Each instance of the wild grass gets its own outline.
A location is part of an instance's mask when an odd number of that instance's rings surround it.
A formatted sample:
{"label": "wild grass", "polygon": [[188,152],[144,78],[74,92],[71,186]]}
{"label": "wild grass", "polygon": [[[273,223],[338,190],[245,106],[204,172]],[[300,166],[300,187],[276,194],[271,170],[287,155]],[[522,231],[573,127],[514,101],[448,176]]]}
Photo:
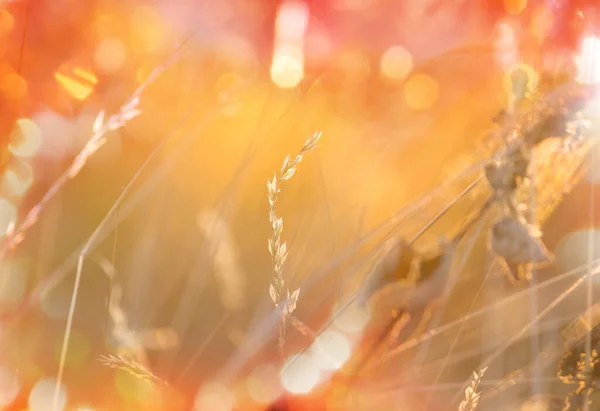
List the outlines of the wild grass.
{"label": "wild grass", "polygon": [[287,320],[289,315],[295,310],[300,291],[300,287],[291,293],[284,280],[284,266],[288,255],[287,244],[282,239],[283,219],[276,214],[275,206],[283,183],[289,180],[296,172],[305,155],[316,148],[322,133],[317,131],[306,141],[297,155],[292,159],[289,154],[285,159],[279,171],[267,183],[269,207],[269,219],[272,229],[271,236],[268,242],[268,249],[272,258],[273,282],[269,288],[269,295],[276,307],[280,318],[278,338],[280,350],[283,351],[285,341]]}
{"label": "wild grass", "polygon": [[144,381],[161,386],[167,386],[169,384],[154,374],[147,368],[133,359],[118,355],[108,354],[100,357],[100,362],[107,367],[117,369],[124,371],[138,379]]}
{"label": "wild grass", "polygon": [[464,399],[459,406],[458,411],[474,411],[478,408],[479,400],[481,394],[478,390],[482,379],[487,367],[484,367],[478,371],[474,371],[470,381],[469,385],[465,390],[464,395]]}
{"label": "wild grass", "polygon": [[[307,290],[301,286],[292,291],[286,273],[289,250],[283,234],[284,220],[276,208],[283,185],[292,178],[306,155],[317,147],[321,137],[321,132],[315,132],[304,144],[296,156],[286,156],[281,167],[267,183],[269,220],[271,225],[268,245],[271,261],[269,295],[278,317],[278,331],[277,340],[279,348],[283,355],[288,323],[313,342],[318,335],[303,320],[293,315],[300,298],[300,293]],[[26,231],[35,224],[45,206],[69,180],[75,178],[90,157],[96,153],[110,137],[109,133],[121,128],[129,121],[141,115],[139,105],[141,93],[150,80],[141,86],[117,113],[107,118],[105,113],[101,112],[94,123],[91,138],[66,171],[54,184],[43,198],[7,236],[0,250],[4,252],[17,246],[23,239]],[[53,409],[57,410],[59,389],[63,378],[81,279],[83,275],[84,265],[101,233],[119,209],[134,183],[138,180],[148,165],[169,139],[170,133],[156,147],[140,167],[85,243],[78,257],[74,286],[61,348],[56,388],[53,401]],[[216,251],[215,268],[222,288],[229,291],[243,289],[246,285],[242,268],[232,263],[237,263],[239,259],[228,229],[215,215],[203,214],[200,218],[200,226]],[[561,274],[550,280],[518,292],[488,307],[471,312],[472,303],[468,313],[457,320],[440,325],[434,322],[427,330],[395,346],[389,340],[389,351],[382,357],[386,361],[391,361],[399,354],[430,341],[436,336],[458,325],[460,334],[465,323],[488,313],[491,309],[506,305],[520,297],[531,295],[563,279],[581,274],[582,269]],[[555,307],[584,282],[582,277],[566,289],[556,298],[485,358],[464,389],[464,398],[458,407],[459,411],[473,411],[478,407],[482,394],[480,387],[483,376],[490,364],[506,352],[507,348],[527,334]],[[169,384],[152,373],[147,364],[127,356],[108,354],[101,357],[102,365],[124,371],[139,379],[163,386]],[[120,303],[119,287],[115,285],[110,289],[113,294],[109,299],[108,313],[116,328],[123,333],[131,331]],[[431,207],[431,194],[403,208],[383,225],[387,229],[392,226],[410,220],[425,207]],[[233,293],[221,297],[227,309],[238,310],[246,304],[243,295]],[[518,239],[534,242],[539,253],[545,256],[543,245],[538,240],[539,235],[523,231]],[[356,252],[357,247],[366,242],[369,236],[364,236],[341,254],[339,261]],[[450,351],[447,353],[434,385],[449,362]],[[583,368],[579,372],[580,383],[590,384]],[[337,262],[333,260],[320,274],[329,274]],[[437,222],[436,216],[424,225],[423,230],[427,230]],[[482,164],[490,164],[490,159],[473,166],[470,170],[480,171]],[[181,375],[186,373],[198,358],[199,354],[194,356]],[[597,267],[591,268],[591,262],[587,280],[598,273]],[[501,257],[509,257],[508,252],[499,252],[499,247],[491,247]],[[528,263],[530,255],[522,257],[520,253],[518,261]],[[183,118],[176,128],[187,119],[193,108]],[[162,71],[164,67],[155,72],[153,79]],[[458,339],[458,334],[451,347],[451,352]],[[514,246],[514,242],[508,241],[506,246]],[[394,227],[391,231],[393,236],[397,234]],[[474,235],[472,241],[477,240],[478,235]],[[516,253],[524,249],[510,250]],[[444,278],[450,275],[444,271]],[[398,335],[392,334],[394,341]],[[462,395],[462,390],[455,394]]]}

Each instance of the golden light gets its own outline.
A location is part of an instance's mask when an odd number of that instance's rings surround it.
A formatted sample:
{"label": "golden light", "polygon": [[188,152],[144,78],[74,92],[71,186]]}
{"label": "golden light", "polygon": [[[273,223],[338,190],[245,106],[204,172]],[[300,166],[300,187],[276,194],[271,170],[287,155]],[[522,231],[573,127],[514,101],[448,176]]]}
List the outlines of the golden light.
{"label": "golden light", "polygon": [[548,396],[537,396],[524,401],[520,408],[520,411],[545,411],[553,408],[552,397]]}
{"label": "golden light", "polygon": [[529,93],[533,91],[537,86],[539,80],[539,76],[534,68],[526,64],[517,64],[510,67],[507,71],[505,75],[503,80],[505,92],[510,96],[514,95],[515,90],[515,86],[513,77],[517,72],[521,72],[525,74],[527,78],[526,90],[523,90]]}
{"label": "golden light", "polygon": [[303,38],[308,24],[309,15],[308,8],[305,2],[294,0],[288,0],[281,5],[279,9],[275,25],[276,37],[281,38],[294,40]]}
{"label": "golden light", "polygon": [[203,0],[202,15],[202,23],[208,27],[218,27],[226,23],[233,15],[233,9],[228,0]]}
{"label": "golden light", "polygon": [[[591,165],[586,175],[586,180],[593,184],[600,184],[600,168],[595,161]],[[590,158],[595,160],[600,158],[600,145],[596,144],[590,149]]]}
{"label": "golden light", "polygon": [[[333,324],[338,330],[349,333],[360,333],[368,323],[370,319],[370,313],[368,308],[360,306],[358,303],[353,303],[338,315],[336,317]],[[337,313],[340,306],[332,312]]]}
{"label": "golden light", "polygon": [[302,80],[304,72],[303,64],[301,59],[290,55],[281,54],[274,56],[270,71],[271,79],[278,87],[286,89],[296,87]]}
{"label": "golden light", "polygon": [[281,375],[281,384],[285,390],[293,394],[307,394],[319,383],[321,376],[319,364],[315,360],[311,352],[289,358],[283,366],[283,372]]}
{"label": "golden light", "polygon": [[342,334],[333,330],[328,330],[321,333],[317,338],[311,347],[312,353],[316,362],[317,362],[322,370],[333,370],[338,369],[350,358],[351,352],[351,345],[349,340]]}
{"label": "golden light", "polygon": [[147,380],[143,380],[132,375],[128,372],[122,370],[118,370],[115,374],[115,385],[120,396],[126,400],[133,402],[145,401],[147,399],[156,397],[153,394],[157,393],[153,389],[153,384]]}
{"label": "golden light", "polygon": [[580,52],[576,59],[578,74],[578,80],[583,83],[588,84],[595,84],[600,83],[600,38],[595,36],[589,36],[584,38],[580,47]]}
{"label": "golden light", "polygon": [[38,125],[30,119],[23,118],[17,120],[12,131],[8,148],[15,155],[21,157],[33,157],[40,147],[42,143],[42,134]]}
{"label": "golden light", "polygon": [[79,79],[73,76],[60,72],[56,72],[54,76],[57,82],[73,97],[78,100],[82,101],[86,99],[93,92],[95,83],[90,82],[84,79]]}
{"label": "golden light", "polygon": [[549,7],[544,6],[540,6],[536,8],[533,14],[531,24],[531,30],[534,36],[537,40],[541,42],[548,34],[553,24],[553,15]]}
{"label": "golden light", "polygon": [[14,18],[11,13],[4,9],[5,10],[0,10],[0,36],[4,36],[8,34],[13,30],[14,26]]}
{"label": "golden light", "polygon": [[55,289],[45,294],[41,300],[40,306],[45,315],[53,319],[63,319],[67,317],[70,301],[70,291],[63,288]]}
{"label": "golden light", "polygon": [[[33,120],[43,132],[43,139],[42,144],[36,155],[42,158],[52,158],[59,159],[70,153],[75,149],[73,146],[74,138],[74,134],[78,129],[77,124],[62,116],[52,110],[46,109],[35,114]],[[42,179],[51,177],[42,173],[36,177]]]}
{"label": "golden light", "polygon": [[294,88],[299,84],[304,74],[304,38],[309,16],[307,4],[301,1],[292,0],[283,3],[278,10],[275,26],[275,44],[272,62],[270,72],[272,81],[280,88]]}
{"label": "golden light", "polygon": [[19,260],[11,259],[3,261],[3,266],[0,272],[0,305],[4,306],[17,304],[26,293],[28,282],[28,272],[24,260]]}
{"label": "golden light", "polygon": [[0,236],[6,233],[11,224],[15,222],[17,217],[17,210],[15,206],[10,202],[4,198],[0,197]]}
{"label": "golden light", "polygon": [[[69,348],[66,359],[66,365],[75,367],[84,365],[90,356],[91,350],[91,344],[86,335],[74,330],[71,334],[69,345]],[[62,348],[62,337],[56,340],[54,347],[54,356],[58,363],[60,359]]]}
{"label": "golden light", "polygon": [[105,74],[113,74],[122,68],[126,60],[127,52],[125,45],[119,38],[106,38],[97,46],[94,56],[94,61],[97,68]]}
{"label": "golden light", "polygon": [[399,45],[388,48],[384,53],[380,62],[380,70],[383,76],[391,80],[396,81],[402,80],[412,71],[413,65],[413,59],[411,53],[407,51],[404,47]]}
{"label": "golden light", "polygon": [[[587,265],[590,260],[594,260],[600,258],[600,230],[596,229],[583,229],[585,230],[574,231],[563,237],[557,246],[555,252],[556,259],[559,266],[566,271]],[[590,257],[590,251],[592,255]]]}
{"label": "golden light", "polygon": [[234,394],[223,385],[219,383],[210,383],[200,388],[196,396],[194,403],[194,411],[230,411],[233,409],[235,402]]}
{"label": "golden light", "polygon": [[22,161],[16,160],[11,162],[5,171],[0,184],[0,190],[2,193],[12,197],[22,196],[29,188],[33,181],[34,174],[31,165]]}
{"label": "golden light", "polygon": [[[29,411],[47,411],[52,409],[54,394],[56,387],[56,379],[47,377],[40,380],[35,384],[29,395],[28,401]],[[67,401],[67,393],[64,385],[59,385],[59,394],[56,411],[61,411],[65,409]]]}
{"label": "golden light", "polygon": [[167,47],[167,40],[165,31],[160,14],[153,8],[147,5],[142,5],[136,7],[131,16],[132,38],[132,46],[137,52],[152,53],[161,52]]}
{"label": "golden light", "polygon": [[278,380],[279,378],[279,374],[277,368],[273,365],[260,365],[249,375],[246,381],[246,385],[249,396],[256,402],[260,404],[267,404],[273,402],[281,394],[281,388]]}
{"label": "golden light", "polygon": [[215,90],[218,94],[223,93],[227,93],[233,88],[240,85],[242,83],[242,79],[237,73],[229,72],[230,73],[225,73],[220,76],[217,80],[215,84]]}
{"label": "golden light", "polygon": [[527,0],[504,0],[504,8],[507,13],[516,15],[519,14],[526,8],[527,4]]}
{"label": "golden light", "polygon": [[98,83],[98,80],[95,74],[91,71],[87,69],[82,67],[77,66],[73,68],[73,74],[90,83],[94,85]]}
{"label": "golden light", "polygon": [[325,32],[314,32],[308,33],[305,40],[306,48],[306,57],[312,61],[319,62],[328,59],[331,55],[332,50],[332,46],[331,41]]}
{"label": "golden light", "polygon": [[155,65],[147,62],[148,63],[143,63],[138,69],[136,72],[136,79],[138,84],[140,85],[144,83],[149,77],[155,67]]}
{"label": "golden light", "polygon": [[19,74],[15,73],[9,73],[4,76],[1,81],[0,87],[2,91],[5,96],[11,99],[17,100],[22,98],[26,96],[27,92],[27,83]]}
{"label": "golden light", "polygon": [[426,74],[415,74],[408,79],[404,87],[404,92],[405,100],[410,107],[417,110],[423,110],[432,107],[438,99],[439,90],[438,83],[431,77]]}
{"label": "golden light", "polygon": [[4,366],[0,366],[0,407],[6,407],[13,403],[20,391],[20,386],[19,381],[16,374],[8,368]]}

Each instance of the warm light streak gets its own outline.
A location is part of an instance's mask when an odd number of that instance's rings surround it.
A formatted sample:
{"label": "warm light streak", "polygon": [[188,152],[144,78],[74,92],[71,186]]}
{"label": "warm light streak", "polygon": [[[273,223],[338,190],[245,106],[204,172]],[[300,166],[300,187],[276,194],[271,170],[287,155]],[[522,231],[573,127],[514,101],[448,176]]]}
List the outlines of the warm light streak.
{"label": "warm light streak", "polygon": [[496,28],[497,33],[496,36],[495,47],[496,59],[506,68],[516,63],[518,55],[517,53],[515,33],[513,28],[509,24],[503,23],[499,23]]}
{"label": "warm light streak", "polygon": [[595,84],[600,83],[600,38],[595,36],[589,36],[584,38],[581,45],[580,52],[576,59],[578,70],[578,80],[586,84]]}

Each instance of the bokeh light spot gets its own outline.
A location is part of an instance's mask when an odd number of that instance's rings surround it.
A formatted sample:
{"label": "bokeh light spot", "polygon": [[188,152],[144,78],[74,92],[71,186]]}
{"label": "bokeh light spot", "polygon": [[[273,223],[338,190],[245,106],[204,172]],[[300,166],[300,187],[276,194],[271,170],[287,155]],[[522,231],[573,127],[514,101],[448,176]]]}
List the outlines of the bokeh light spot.
{"label": "bokeh light spot", "polygon": [[17,210],[14,204],[5,199],[0,196],[0,235],[5,234],[12,223],[16,220],[17,214]]}
{"label": "bokeh light spot", "polygon": [[316,361],[320,366],[322,370],[332,370],[339,369],[349,358],[351,354],[351,345],[348,339],[342,334],[333,330],[328,330],[321,333],[317,338],[311,347],[312,353]]}
{"label": "bokeh light spot", "polygon": [[94,60],[97,68],[106,74],[112,74],[121,69],[125,62],[127,54],[126,48],[123,42],[117,38],[106,38],[98,46],[94,55]]}
{"label": "bokeh light spot", "polygon": [[263,404],[267,404],[272,402],[279,396],[281,391],[279,381],[279,374],[277,368],[272,365],[260,365],[249,375],[246,381],[247,390],[251,398],[258,403]]}
{"label": "bokeh light spot", "polygon": [[[335,327],[341,331],[349,333],[360,333],[370,320],[370,313],[368,307],[363,307],[356,303],[352,303],[338,315],[337,314],[334,323]],[[334,313],[338,313],[338,309],[334,309]]]}
{"label": "bokeh light spot", "polygon": [[1,193],[9,196],[16,197],[23,195],[30,187],[33,181],[33,168],[26,162],[15,159],[9,163],[9,165],[5,171],[0,184]]}
{"label": "bokeh light spot", "polygon": [[[30,411],[48,411],[52,408],[56,386],[56,380],[53,378],[43,378],[36,383],[30,393],[28,403]],[[65,387],[60,384],[59,389],[58,406],[55,411],[60,411],[64,410],[67,402],[67,393]]]}
{"label": "bokeh light spot", "polygon": [[270,72],[273,81],[279,88],[294,88],[299,84],[303,76],[303,64],[300,58],[289,55],[280,54],[274,56]]}
{"label": "bokeh light spot", "polygon": [[319,366],[313,357],[312,353],[306,353],[298,356],[297,358],[294,356],[289,359],[283,367],[284,371],[281,375],[281,384],[287,391],[293,394],[307,394],[319,383],[320,377],[320,368]]}
{"label": "bokeh light spot", "polygon": [[415,74],[408,79],[404,87],[404,95],[407,103],[412,109],[423,110],[432,107],[438,99],[439,90],[438,83],[431,77],[425,74]]}
{"label": "bokeh light spot", "polygon": [[402,80],[412,71],[413,65],[413,59],[411,54],[404,47],[397,45],[399,46],[393,46],[387,49],[383,55],[380,62],[380,68],[382,75],[391,80],[396,81]]}
{"label": "bokeh light spot", "polygon": [[29,119],[23,118],[17,120],[10,137],[9,150],[17,156],[24,157],[30,157],[34,155],[42,144],[42,134],[40,129],[36,123]]}
{"label": "bokeh light spot", "polygon": [[571,270],[588,264],[590,257],[590,251],[592,251],[591,259],[594,260],[600,258],[600,230],[596,229],[586,229],[584,230],[574,231],[563,237],[557,246],[555,251],[557,262],[563,270]]}
{"label": "bokeh light spot", "polygon": [[210,383],[200,388],[195,398],[194,405],[194,411],[232,411],[235,401],[234,394],[221,384],[217,383]]}
{"label": "bokeh light spot", "polygon": [[134,49],[140,52],[153,53],[162,51],[167,45],[165,32],[160,14],[153,8],[146,5],[136,7],[131,16],[131,22],[133,34],[132,42]]}

